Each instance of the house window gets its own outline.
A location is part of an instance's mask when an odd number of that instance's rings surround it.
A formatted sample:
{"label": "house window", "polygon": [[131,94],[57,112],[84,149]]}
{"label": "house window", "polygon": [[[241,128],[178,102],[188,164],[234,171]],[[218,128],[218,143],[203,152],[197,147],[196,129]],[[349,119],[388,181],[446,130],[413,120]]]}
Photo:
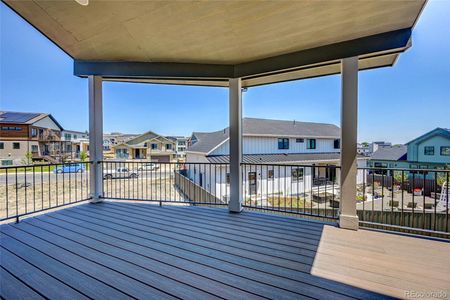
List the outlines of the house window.
{"label": "house window", "polygon": [[304,139],[302,138],[297,138],[296,141],[296,143],[303,143],[304,141]]}
{"label": "house window", "polygon": [[36,128],[32,128],[31,131],[31,135],[32,137],[36,137],[37,135],[37,129]]}
{"label": "house window", "polygon": [[294,168],[292,169],[291,170],[291,177],[293,182],[295,182],[303,180],[303,168]]}
{"label": "house window", "polygon": [[308,139],[307,142],[307,149],[316,149],[316,139]]}
{"label": "house window", "polygon": [[424,149],[424,155],[434,155],[434,146],[425,146]]}
{"label": "house window", "polygon": [[172,150],[172,144],[166,144],[166,150]]}
{"label": "house window", "polygon": [[158,149],[158,145],[154,143],[151,144],[151,149],[154,150]]}
{"label": "house window", "polygon": [[268,170],[268,178],[269,180],[273,180],[274,178],[274,170]]}
{"label": "house window", "polygon": [[16,132],[17,131],[21,131],[23,129],[19,127],[15,127]]}
{"label": "house window", "polygon": [[340,149],[340,139],[335,139],[334,142],[334,149]]}
{"label": "house window", "polygon": [[2,142],[0,142],[0,150],[3,150],[4,148],[4,143]]}
{"label": "house window", "polygon": [[20,143],[15,142],[14,144],[13,142],[13,149],[20,149]]}
{"label": "house window", "polygon": [[289,149],[289,139],[287,138],[278,138],[278,149]]}
{"label": "house window", "polygon": [[230,173],[226,173],[226,184],[230,184]]}
{"label": "house window", "polygon": [[31,145],[31,152],[33,153],[37,153],[38,151],[38,146],[36,145]]}
{"label": "house window", "polygon": [[440,155],[443,156],[450,156],[450,146],[441,146],[440,149]]}

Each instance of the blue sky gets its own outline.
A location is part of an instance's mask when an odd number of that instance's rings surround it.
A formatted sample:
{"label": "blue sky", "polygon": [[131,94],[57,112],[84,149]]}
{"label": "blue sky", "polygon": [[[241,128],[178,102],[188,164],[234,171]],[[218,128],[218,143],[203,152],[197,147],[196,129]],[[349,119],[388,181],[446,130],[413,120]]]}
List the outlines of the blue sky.
{"label": "blue sky", "polygon": [[[387,140],[396,143],[404,143],[436,127],[450,127],[450,1],[432,1],[427,6],[413,32],[413,48],[402,54],[395,67],[359,72],[359,141]],[[66,129],[83,130],[88,129],[87,80],[73,76],[73,60],[3,4],[0,2],[0,110],[7,110],[51,113]],[[104,83],[104,132],[117,131],[131,133],[139,133],[149,130],[168,135],[189,135],[193,131],[210,131],[225,128],[228,122],[228,91],[223,88],[213,88],[122,83]],[[307,80],[283,83],[251,88],[244,95],[244,116],[333,123],[339,126],[340,110],[340,77],[336,75]]]}

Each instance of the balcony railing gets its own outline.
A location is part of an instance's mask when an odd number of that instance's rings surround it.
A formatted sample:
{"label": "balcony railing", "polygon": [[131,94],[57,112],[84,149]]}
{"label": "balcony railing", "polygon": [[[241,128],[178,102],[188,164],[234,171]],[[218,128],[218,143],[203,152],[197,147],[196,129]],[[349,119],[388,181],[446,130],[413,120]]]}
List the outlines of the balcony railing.
{"label": "balcony railing", "polygon": [[103,161],[102,164],[104,197],[109,199],[134,200],[167,203],[171,202],[176,203],[204,204],[213,205],[227,205],[229,196],[229,185],[227,182],[227,174],[230,167],[226,164],[192,163],[171,163],[136,161],[132,162],[126,161]]}
{"label": "balcony railing", "polygon": [[450,237],[449,214],[449,184],[450,170],[428,169],[369,168],[360,168],[358,172],[359,179],[357,187],[357,212],[359,216],[360,224],[365,226],[419,233],[425,234],[436,233],[446,237]]}
{"label": "balcony railing", "polygon": [[20,217],[44,211],[55,208],[72,204],[90,199],[89,180],[88,172],[90,164],[89,162],[81,162],[73,164],[45,164],[22,166],[14,166],[0,167],[0,221],[14,219],[18,222]]}
{"label": "balcony railing", "polygon": [[305,215],[322,218],[337,219],[339,206],[339,188],[337,180],[341,168],[334,166],[288,165],[282,164],[243,164],[242,170],[243,174],[244,207],[285,213]]}
{"label": "balcony railing", "polygon": [[[449,210],[449,184],[450,170],[444,170],[368,168],[358,168],[357,179],[356,209],[362,226],[445,237],[450,237]],[[116,161],[100,161],[103,177],[103,198],[110,199],[142,201],[188,205],[227,205],[230,197],[230,177],[229,164],[193,163],[171,163]],[[341,199],[339,183],[340,168],[335,166],[288,165],[273,164],[242,164],[242,204],[245,209],[312,217],[327,220],[337,220]],[[0,168],[0,220],[17,219],[26,215],[90,199],[89,170],[92,162],[71,164],[53,164],[26,166],[9,166]]]}

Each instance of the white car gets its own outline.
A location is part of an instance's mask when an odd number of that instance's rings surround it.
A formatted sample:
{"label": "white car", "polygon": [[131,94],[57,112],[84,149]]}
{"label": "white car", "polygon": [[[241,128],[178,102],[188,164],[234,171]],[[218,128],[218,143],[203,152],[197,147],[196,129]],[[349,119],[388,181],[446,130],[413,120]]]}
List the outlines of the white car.
{"label": "white car", "polygon": [[119,167],[119,168],[108,170],[104,170],[103,174],[103,178],[105,179],[122,178],[136,178],[140,175],[135,171],[129,170],[128,168],[124,167]]}
{"label": "white car", "polygon": [[139,166],[137,170],[140,171],[153,171],[159,169],[159,166],[157,164],[153,163],[146,163]]}

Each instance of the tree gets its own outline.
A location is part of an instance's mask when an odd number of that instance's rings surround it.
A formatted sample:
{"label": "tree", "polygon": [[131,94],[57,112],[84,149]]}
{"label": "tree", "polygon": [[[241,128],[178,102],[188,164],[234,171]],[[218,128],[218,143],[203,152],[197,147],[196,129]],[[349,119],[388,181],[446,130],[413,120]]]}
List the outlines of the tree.
{"label": "tree", "polygon": [[32,161],[32,156],[33,156],[32,152],[28,151],[29,152],[26,152],[25,156],[22,160],[22,164],[26,165],[30,165]]}
{"label": "tree", "polygon": [[[394,181],[397,185],[398,184],[404,183],[408,181],[408,176],[409,172],[403,171],[393,171],[393,175]],[[403,172],[403,177],[402,175]]]}
{"label": "tree", "polygon": [[367,142],[362,142],[362,144],[361,142],[362,146],[367,147],[369,147],[369,143]]}
{"label": "tree", "polygon": [[87,153],[85,151],[81,151],[80,154],[80,160],[83,162],[87,160]]}

